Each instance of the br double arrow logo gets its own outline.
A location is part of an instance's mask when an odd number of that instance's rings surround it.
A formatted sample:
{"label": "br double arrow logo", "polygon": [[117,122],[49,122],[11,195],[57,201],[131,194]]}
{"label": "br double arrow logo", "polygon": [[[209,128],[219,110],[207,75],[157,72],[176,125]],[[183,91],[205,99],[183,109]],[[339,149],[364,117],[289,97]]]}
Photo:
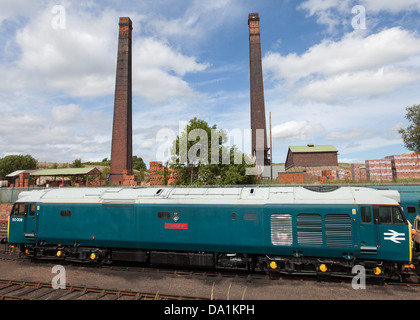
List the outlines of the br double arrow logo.
{"label": "br double arrow logo", "polygon": [[405,234],[403,233],[399,233],[393,230],[388,230],[389,232],[384,233],[384,240],[389,240],[395,243],[400,244],[401,242],[399,241],[405,241]]}

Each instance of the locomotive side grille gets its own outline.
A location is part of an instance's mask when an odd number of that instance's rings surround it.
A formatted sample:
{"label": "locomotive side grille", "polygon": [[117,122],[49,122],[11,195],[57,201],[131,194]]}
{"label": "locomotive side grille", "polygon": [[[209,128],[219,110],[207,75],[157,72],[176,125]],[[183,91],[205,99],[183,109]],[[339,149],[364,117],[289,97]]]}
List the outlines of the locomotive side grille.
{"label": "locomotive side grille", "polygon": [[299,245],[310,246],[320,246],[323,244],[322,235],[322,219],[320,215],[316,214],[299,214],[297,217],[297,236]]}
{"label": "locomotive side grille", "polygon": [[271,214],[271,241],[273,245],[293,245],[293,241],[292,218],[290,214]]}
{"label": "locomotive side grille", "polygon": [[325,216],[325,228],[326,242],[327,246],[332,247],[352,247],[353,243],[352,242],[352,233],[351,218],[347,215],[334,214],[330,214]]}

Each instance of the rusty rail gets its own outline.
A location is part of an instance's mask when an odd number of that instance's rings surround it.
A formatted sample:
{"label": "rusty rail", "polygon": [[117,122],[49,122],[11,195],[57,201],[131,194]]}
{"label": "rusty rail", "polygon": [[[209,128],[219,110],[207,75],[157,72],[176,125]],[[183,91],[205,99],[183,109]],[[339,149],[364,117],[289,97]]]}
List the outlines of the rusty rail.
{"label": "rusty rail", "polygon": [[37,282],[6,280],[0,280],[0,300],[206,300],[202,298],[181,296],[168,295],[156,293],[151,293],[137,292],[128,290],[108,289],[93,288],[78,286],[68,286],[64,289],[56,289],[52,288],[51,284]]}

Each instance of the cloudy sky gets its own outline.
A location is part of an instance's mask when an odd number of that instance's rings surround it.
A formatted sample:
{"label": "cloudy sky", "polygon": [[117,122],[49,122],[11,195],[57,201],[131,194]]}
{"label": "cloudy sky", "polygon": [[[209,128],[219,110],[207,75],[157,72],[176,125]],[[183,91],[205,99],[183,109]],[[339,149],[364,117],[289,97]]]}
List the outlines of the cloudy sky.
{"label": "cloudy sky", "polygon": [[420,0],[307,0],[301,1],[283,0],[189,0],[99,1],[1,0],[0,6],[0,157],[12,154],[30,154],[40,161],[70,162],[77,158],[87,161],[110,157],[119,17],[129,16],[133,23],[133,152],[147,161],[164,160],[168,143],[184,124],[195,116],[235,134],[234,142],[245,152],[250,152],[249,68],[248,13],[258,12],[260,17],[266,108],[266,113],[272,112],[273,152],[274,162],[285,162],[288,146],[309,144],[333,145],[338,149],[340,161],[362,161],[407,152],[398,133],[399,128],[407,126],[405,108],[420,102]]}

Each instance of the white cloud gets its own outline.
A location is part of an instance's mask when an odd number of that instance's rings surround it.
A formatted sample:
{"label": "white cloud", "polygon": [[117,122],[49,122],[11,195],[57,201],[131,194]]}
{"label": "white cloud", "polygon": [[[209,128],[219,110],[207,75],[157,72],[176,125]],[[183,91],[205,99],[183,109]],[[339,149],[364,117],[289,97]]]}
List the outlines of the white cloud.
{"label": "white cloud", "polygon": [[339,41],[325,40],[318,44],[313,46],[300,56],[294,53],[283,56],[278,53],[270,52],[263,58],[264,68],[269,79],[276,81],[286,81],[290,86],[294,85],[297,93],[293,96],[325,102],[331,102],[339,98],[376,95],[390,92],[404,85],[419,80],[419,75],[418,65],[410,65],[410,62],[420,58],[420,37],[416,34],[397,27],[389,29],[364,37],[359,32],[353,32],[346,35]]}
{"label": "white cloud", "polygon": [[391,0],[360,0],[360,4],[366,6],[366,10],[376,12],[385,11],[389,12],[394,13],[411,10],[415,10],[420,11],[420,4],[419,0],[397,0],[399,1]]}
{"label": "white cloud", "polygon": [[264,66],[267,72],[275,79],[283,78],[295,80],[309,76],[313,74],[332,75],[344,72],[357,71],[380,67],[386,65],[403,61],[414,55],[420,55],[420,37],[413,33],[396,27],[397,28],[386,29],[381,32],[364,38],[359,32],[353,32],[346,35],[339,41],[334,41],[326,39],[319,44],[313,46],[300,56],[294,53],[284,56],[278,53],[270,52],[264,57]]}
{"label": "white cloud", "polygon": [[313,125],[308,121],[290,121],[276,126],[275,125],[272,129],[273,138],[278,138],[282,140],[308,140],[313,139],[313,133],[320,133],[325,131],[325,129],[322,125],[318,124]]}
{"label": "white cloud", "polygon": [[366,139],[375,136],[379,134],[377,131],[369,130],[358,128],[353,128],[355,129],[351,129],[346,132],[330,132],[330,133],[326,135],[325,139],[328,140],[333,140],[346,141],[355,140]]}
{"label": "white cloud", "polygon": [[334,0],[309,0],[302,3],[296,8],[308,11],[307,16],[317,16],[317,21],[319,24],[328,25],[328,32],[333,32],[335,28],[339,25],[343,23],[343,19],[340,13],[346,12],[351,13],[351,0],[342,0],[338,1]]}
{"label": "white cloud", "polygon": [[133,92],[155,103],[162,102],[172,96],[177,96],[192,97],[196,94],[186,81],[181,78],[187,73],[199,72],[205,70],[209,65],[197,62],[195,57],[187,57],[171,47],[165,42],[150,38],[146,38],[134,44],[133,53],[134,60],[133,61]]}
{"label": "white cloud", "polygon": [[53,119],[56,123],[73,123],[79,120],[82,112],[81,108],[78,105],[72,104],[65,106],[57,106],[53,107],[51,112]]}
{"label": "white cloud", "polygon": [[91,112],[84,111],[77,105],[71,104],[66,106],[55,106],[51,108],[50,113],[39,114],[35,114],[16,112],[6,112],[2,113],[2,124],[0,127],[0,150],[7,150],[7,154],[25,154],[30,153],[38,157],[46,159],[51,159],[52,154],[56,161],[69,161],[75,158],[84,148],[86,153],[93,152],[100,152],[108,154],[108,149],[110,145],[110,137],[111,119],[102,113],[97,111]]}
{"label": "white cloud", "polygon": [[20,15],[26,16],[31,14],[36,9],[37,5],[35,1],[19,0],[2,0],[0,3],[0,23],[6,19],[12,19]]}
{"label": "white cloud", "polygon": [[[2,88],[25,89],[47,89],[58,90],[73,97],[97,97],[114,94],[115,85],[115,69],[117,58],[118,28],[118,19],[125,14],[107,8],[97,15],[83,10],[83,6],[79,7],[68,4],[66,12],[66,29],[54,29],[51,25],[51,20],[54,16],[48,6],[34,13],[28,23],[16,32],[15,40],[22,53],[18,60],[13,66],[0,65],[0,70],[4,70],[7,76],[2,81],[6,85]],[[183,78],[186,74],[205,70],[209,64],[198,62],[196,57],[184,55],[179,48],[175,48],[165,41],[150,37],[146,37],[139,32],[133,34],[133,93],[154,103],[161,102],[171,97],[184,98],[198,95]],[[135,13],[130,13],[134,29],[138,28],[145,18]]]}
{"label": "white cloud", "polygon": [[53,29],[51,25],[51,19],[55,16],[46,8],[33,16],[25,27],[16,32],[16,41],[22,52],[21,57],[17,63],[17,71],[27,75],[27,80],[23,85],[28,88],[34,83],[39,86],[46,86],[53,89],[57,89],[76,97],[93,97],[111,93],[113,89],[115,68],[111,62],[116,60],[115,39],[117,32],[115,19],[116,13],[111,11],[105,11],[98,17],[94,17],[82,11],[74,12],[67,10],[66,29]]}
{"label": "white cloud", "polygon": [[420,76],[419,72],[404,70],[398,70],[390,68],[382,68],[376,71],[364,71],[353,73],[344,73],[335,76],[329,77],[325,80],[313,81],[299,89],[293,96],[297,98],[301,98],[319,101],[329,103],[333,103],[342,101],[347,98],[354,98],[360,96],[375,96],[391,92],[409,83],[419,80]]}
{"label": "white cloud", "polygon": [[224,25],[224,26],[245,14],[243,0],[215,0],[211,1],[193,0],[189,6],[185,9],[185,13],[180,17],[172,18],[168,18],[161,16],[155,17],[148,22],[148,26],[154,29],[160,35],[164,37],[194,37],[195,41],[202,41],[208,34]]}
{"label": "white cloud", "polygon": [[366,9],[366,13],[370,16],[370,19],[376,19],[374,16],[382,12],[388,12],[392,14],[403,12],[416,11],[420,11],[420,4],[419,0],[357,0],[308,0],[301,3],[301,4],[296,8],[307,11],[307,17],[316,16],[317,18],[317,23],[328,26],[328,32],[333,33],[338,25],[349,25],[352,19],[355,15],[352,12],[352,8],[357,5],[361,5]]}

